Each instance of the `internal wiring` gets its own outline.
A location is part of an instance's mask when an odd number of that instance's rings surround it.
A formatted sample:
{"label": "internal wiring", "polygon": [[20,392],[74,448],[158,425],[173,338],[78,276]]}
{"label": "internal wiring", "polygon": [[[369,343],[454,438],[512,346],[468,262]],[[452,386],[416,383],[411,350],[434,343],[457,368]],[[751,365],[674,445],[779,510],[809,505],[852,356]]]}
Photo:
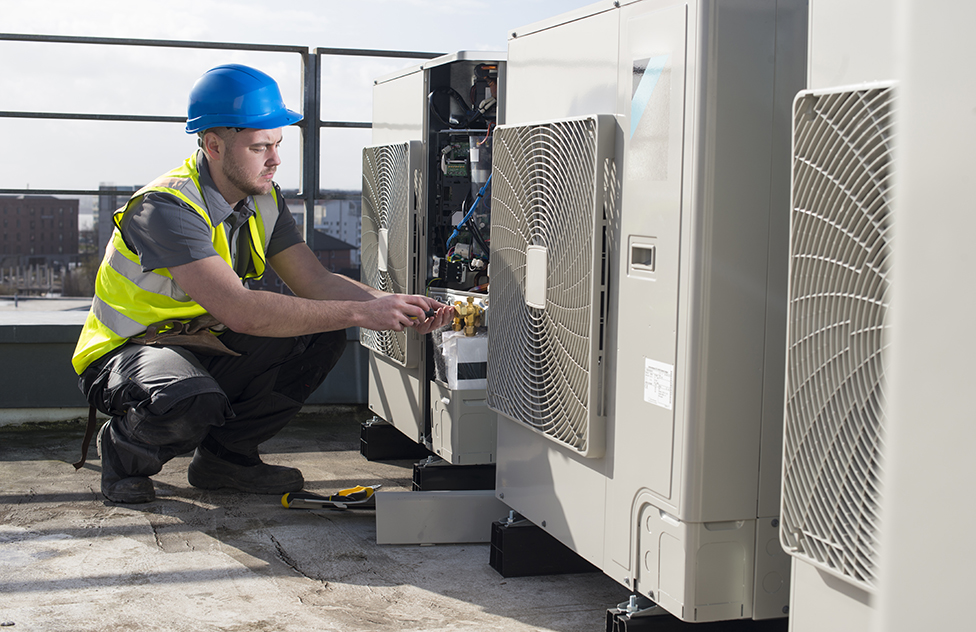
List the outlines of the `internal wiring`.
{"label": "internal wiring", "polygon": [[492,129],[495,125],[495,122],[490,122],[484,139],[477,143],[479,147],[486,143],[489,139],[491,135]]}
{"label": "internal wiring", "polygon": [[[478,112],[478,116],[472,117],[473,113],[464,99],[457,91],[450,87],[446,86],[442,86],[433,90],[429,93],[428,100],[429,109],[444,126],[455,128],[462,128],[468,125],[472,121],[480,117],[484,113]],[[445,93],[460,106],[465,114],[465,119],[462,121],[451,121],[450,113],[446,120],[437,109],[434,103],[434,96],[440,93]]]}
{"label": "internal wiring", "polygon": [[482,199],[491,181],[491,176],[490,174],[485,183],[482,187],[468,212],[458,224],[451,235],[448,239],[445,247],[450,250],[452,241],[457,238],[460,230],[471,218],[479,203]]}

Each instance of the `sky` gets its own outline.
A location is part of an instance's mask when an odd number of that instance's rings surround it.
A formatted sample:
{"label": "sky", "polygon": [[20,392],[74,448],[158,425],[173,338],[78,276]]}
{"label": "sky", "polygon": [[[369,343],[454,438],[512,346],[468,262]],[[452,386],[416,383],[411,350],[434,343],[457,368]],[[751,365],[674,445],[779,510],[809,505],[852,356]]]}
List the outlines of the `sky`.
{"label": "sky", "polygon": [[[592,4],[593,0],[456,0],[449,2],[426,0],[193,0],[30,0],[0,0],[0,30],[4,33],[269,44],[308,47],[359,48],[449,53],[461,50],[506,51],[509,31]],[[67,112],[185,116],[187,95],[195,80],[208,68],[223,63],[243,63],[260,68],[278,80],[288,107],[300,111],[300,58],[297,54],[0,41],[0,111]],[[195,149],[195,137],[184,134],[182,125],[168,123],[98,122],[0,118],[0,125],[8,150],[0,179],[0,188],[95,189],[100,183],[143,184],[177,165]],[[323,120],[369,121],[372,114],[372,81],[420,62],[416,60],[325,56],[323,60]],[[359,189],[361,147],[370,144],[370,130],[323,130],[322,188]],[[287,188],[298,188],[299,133],[289,128],[284,136],[283,163],[278,172],[278,183]]]}

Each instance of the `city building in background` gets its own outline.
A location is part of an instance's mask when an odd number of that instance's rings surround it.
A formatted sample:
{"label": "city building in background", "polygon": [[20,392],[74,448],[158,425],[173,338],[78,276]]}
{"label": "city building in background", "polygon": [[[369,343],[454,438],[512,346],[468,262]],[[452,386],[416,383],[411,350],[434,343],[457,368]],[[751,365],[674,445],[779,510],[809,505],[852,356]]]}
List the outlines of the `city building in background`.
{"label": "city building in background", "polygon": [[75,199],[63,199],[50,196],[0,196],[0,217],[2,221],[2,235],[0,239],[0,255],[5,266],[20,266],[58,264],[65,265],[77,258],[79,238],[79,201]]}
{"label": "city building in background", "polygon": [[[340,240],[316,228],[312,235],[310,247],[321,264],[330,271],[346,275],[359,280],[359,268],[351,263],[352,253],[358,251],[356,247]],[[250,281],[248,285],[251,289],[291,294],[290,290],[284,284],[271,267],[267,267],[264,276],[260,279]]]}
{"label": "city building in background", "polygon": [[[360,267],[361,221],[362,196],[360,191],[325,191],[321,199],[316,202],[314,209],[314,228],[343,242],[347,245],[351,245],[352,249],[349,253],[349,267],[356,268]],[[305,213],[304,200],[298,198],[296,191],[285,191],[287,204],[299,226],[303,226]]]}
{"label": "city building in background", "polygon": [[137,186],[118,186],[107,183],[100,183],[98,191],[118,191],[118,195],[100,195],[98,201],[98,211],[93,223],[98,237],[98,253],[103,253],[114,228],[113,219],[114,212],[128,201],[130,196],[141,187]]}

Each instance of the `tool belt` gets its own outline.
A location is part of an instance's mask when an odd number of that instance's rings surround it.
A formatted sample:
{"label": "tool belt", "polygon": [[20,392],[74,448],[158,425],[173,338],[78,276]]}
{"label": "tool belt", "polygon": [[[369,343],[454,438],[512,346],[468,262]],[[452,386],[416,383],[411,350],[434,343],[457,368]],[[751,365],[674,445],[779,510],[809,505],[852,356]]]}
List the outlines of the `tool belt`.
{"label": "tool belt", "polygon": [[223,355],[240,356],[240,354],[226,347],[214,332],[226,330],[226,327],[210,314],[204,314],[186,322],[175,319],[164,320],[148,326],[145,333],[129,339],[132,343],[149,346],[181,346],[194,352],[206,355]]}
{"label": "tool belt", "polygon": [[[186,322],[176,319],[168,319],[148,326],[145,333],[129,339],[131,343],[148,346],[181,346],[195,353],[206,355],[221,355],[240,356],[241,354],[232,350],[225,345],[213,331],[226,331],[226,327],[210,314],[204,314]],[[82,447],[82,459],[72,465],[77,470],[84,466],[91,441],[96,431],[96,416],[97,410],[94,405],[90,405],[88,420]]]}

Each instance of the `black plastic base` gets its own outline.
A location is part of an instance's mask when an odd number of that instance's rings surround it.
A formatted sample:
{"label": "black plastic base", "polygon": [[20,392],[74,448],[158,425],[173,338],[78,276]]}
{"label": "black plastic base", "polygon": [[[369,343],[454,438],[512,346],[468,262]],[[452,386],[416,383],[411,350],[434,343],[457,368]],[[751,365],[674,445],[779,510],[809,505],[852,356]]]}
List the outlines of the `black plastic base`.
{"label": "black plastic base", "polygon": [[599,569],[570,549],[539,527],[525,520],[509,524],[507,521],[497,521],[492,524],[490,555],[489,565],[504,577],[516,577],[559,574],[600,572]]}
{"label": "black plastic base", "polygon": [[413,491],[459,490],[490,490],[495,488],[495,464],[463,465],[452,465],[442,461],[429,463],[425,460],[414,464],[413,473]]}
{"label": "black plastic base", "polygon": [[389,460],[416,459],[426,458],[433,455],[425,446],[414,441],[407,437],[394,426],[384,421],[369,420],[361,425],[361,453],[368,461]]}
{"label": "black plastic base", "polygon": [[787,632],[789,627],[788,618],[761,620],[753,620],[749,619],[700,623],[691,623],[683,621],[669,614],[665,614],[653,616],[640,616],[628,617],[624,611],[614,608],[607,611],[606,632],[641,632],[645,631],[664,632]]}

